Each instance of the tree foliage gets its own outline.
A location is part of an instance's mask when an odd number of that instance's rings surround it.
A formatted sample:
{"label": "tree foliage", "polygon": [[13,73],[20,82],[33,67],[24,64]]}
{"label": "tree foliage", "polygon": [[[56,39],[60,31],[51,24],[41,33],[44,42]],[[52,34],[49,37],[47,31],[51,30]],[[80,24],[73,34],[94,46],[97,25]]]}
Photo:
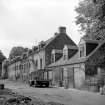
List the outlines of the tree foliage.
{"label": "tree foliage", "polygon": [[28,51],[28,48],[24,48],[19,46],[17,47],[13,47],[10,52],[9,57],[10,59],[14,58],[18,56],[21,56],[24,52]]}
{"label": "tree foliage", "polygon": [[0,49],[0,62],[2,62],[5,58],[6,60],[6,58]]}
{"label": "tree foliage", "polygon": [[93,39],[94,38],[98,40],[103,39],[101,40],[105,39],[105,33],[104,35],[105,31],[105,0],[83,0],[82,2],[81,0],[77,8],[76,6],[76,9],[75,9],[78,14],[76,18],[76,24],[80,26],[80,30],[84,33],[85,33],[86,37],[87,35],[88,37]]}

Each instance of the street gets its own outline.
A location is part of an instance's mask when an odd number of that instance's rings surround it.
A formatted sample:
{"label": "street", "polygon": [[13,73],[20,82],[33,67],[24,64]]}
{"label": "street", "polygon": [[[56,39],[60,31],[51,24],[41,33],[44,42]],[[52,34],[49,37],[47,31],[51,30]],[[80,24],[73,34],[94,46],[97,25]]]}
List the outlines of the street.
{"label": "street", "polygon": [[105,96],[103,95],[99,95],[99,93],[95,93],[84,91],[77,90],[75,89],[71,89],[57,88],[53,87],[55,88],[37,88],[31,87],[26,84],[20,83],[21,82],[16,82],[5,80],[4,81],[0,81],[0,83],[4,83],[5,84],[5,88],[8,88],[13,90],[11,91],[18,92],[20,94],[27,96],[29,96],[37,98],[46,102],[57,102],[61,103],[65,105],[105,105]]}

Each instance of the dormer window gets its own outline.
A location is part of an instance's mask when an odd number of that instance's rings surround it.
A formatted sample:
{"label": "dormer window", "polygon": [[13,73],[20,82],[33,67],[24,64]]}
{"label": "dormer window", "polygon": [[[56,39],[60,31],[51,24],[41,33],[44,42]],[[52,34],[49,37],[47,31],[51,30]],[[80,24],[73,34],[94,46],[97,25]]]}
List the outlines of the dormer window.
{"label": "dormer window", "polygon": [[79,43],[79,56],[82,57],[86,57],[87,56],[98,46],[99,42],[99,41],[91,39],[88,39],[88,38],[84,36],[85,37],[82,37]]}
{"label": "dormer window", "polygon": [[84,46],[80,46],[80,57],[84,57],[85,55],[85,50]]}
{"label": "dormer window", "polygon": [[51,54],[51,61],[52,63],[55,62],[55,54]]}
{"label": "dormer window", "polygon": [[55,50],[52,50],[51,57],[51,61],[52,63],[55,62]]}
{"label": "dormer window", "polygon": [[63,59],[66,60],[68,59],[68,48],[65,44],[63,51]]}
{"label": "dormer window", "polygon": [[41,48],[42,49],[44,47],[46,43],[43,41],[41,41],[38,46],[38,50],[39,52]]}
{"label": "dormer window", "polygon": [[57,61],[58,60],[62,57],[62,51],[63,50],[53,49],[51,53],[51,61],[52,63]]}
{"label": "dormer window", "polygon": [[45,42],[43,41],[42,42],[41,40],[40,45],[42,49],[45,45]]}
{"label": "dormer window", "polygon": [[67,60],[68,58],[68,53],[67,55],[68,51],[66,50],[63,51],[63,56],[64,60]]}
{"label": "dormer window", "polygon": [[33,49],[35,51],[39,50],[38,49],[38,46],[34,46]]}

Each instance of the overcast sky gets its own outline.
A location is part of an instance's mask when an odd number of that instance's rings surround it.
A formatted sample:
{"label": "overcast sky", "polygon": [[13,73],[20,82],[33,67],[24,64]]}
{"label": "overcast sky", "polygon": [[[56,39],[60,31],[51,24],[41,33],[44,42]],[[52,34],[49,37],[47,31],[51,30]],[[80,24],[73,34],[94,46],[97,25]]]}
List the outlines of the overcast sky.
{"label": "overcast sky", "polygon": [[27,47],[31,48],[34,44],[35,45],[42,40],[46,40],[54,35],[55,32],[58,32],[58,27],[61,26],[66,26],[67,30],[67,34],[78,44],[79,41],[81,36],[77,30],[78,30],[78,28],[75,24],[75,21],[76,13],[74,10],[75,6],[77,6],[79,0],[0,0],[0,48],[4,54],[4,55],[8,57],[10,51],[13,46],[20,46]]}

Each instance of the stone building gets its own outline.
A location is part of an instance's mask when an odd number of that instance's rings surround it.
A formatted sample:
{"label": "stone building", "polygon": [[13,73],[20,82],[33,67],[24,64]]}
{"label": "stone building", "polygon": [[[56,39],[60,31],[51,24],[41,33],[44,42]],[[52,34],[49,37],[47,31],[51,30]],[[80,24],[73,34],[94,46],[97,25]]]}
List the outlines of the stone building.
{"label": "stone building", "polygon": [[[9,76],[7,77],[12,80],[23,81],[28,82],[29,76],[29,72],[31,68],[32,65],[30,63],[28,57],[28,52],[25,53],[21,55],[23,56],[18,56],[13,59],[9,60],[11,59],[8,59],[6,64],[5,66],[5,62],[2,68],[4,68],[2,73],[4,73],[1,75],[5,76],[5,74]],[[6,67],[6,68],[3,67],[7,66]]]}
{"label": "stone building", "polygon": [[8,75],[9,79],[13,80],[17,80],[19,78],[20,74],[20,69],[19,68],[21,63],[21,59],[22,58],[18,57],[13,59],[9,62],[7,69],[8,69]]}
{"label": "stone building", "polygon": [[8,60],[6,58],[2,63],[2,70],[1,77],[5,79],[8,78],[8,70],[7,72],[8,64]]}
{"label": "stone building", "polygon": [[34,46],[33,49],[32,60],[34,65],[34,69],[33,72],[30,73],[30,74],[32,78],[47,79],[52,79],[52,71],[51,71],[47,69],[45,69],[48,65],[52,63],[52,57],[51,53],[53,49],[56,52],[57,56],[55,57],[58,57],[54,60],[58,60],[62,55],[62,50],[64,45],[67,44],[72,46],[76,46],[76,45],[66,33],[66,28],[64,27],[59,27],[59,33],[55,33],[55,35],[51,38],[46,41],[41,41],[38,46]]}
{"label": "stone building", "polygon": [[97,41],[99,40],[95,40],[89,39],[85,37],[81,38],[80,42],[79,42],[78,46],[72,41],[70,37],[69,38],[66,32],[66,28],[64,27],[60,27],[59,29],[59,33],[55,33],[55,35],[51,38],[46,41],[42,41],[37,45],[39,46],[34,46],[32,49],[25,53],[21,56],[13,59],[10,61],[8,61],[7,69],[8,73],[8,77],[13,80],[19,80],[28,83],[30,79],[47,79],[51,80],[53,85],[60,86],[64,86],[65,88],[69,88],[86,89],[94,91],[98,90],[99,87],[104,85],[105,83],[105,40],[102,42]]}
{"label": "stone building", "polygon": [[[99,43],[99,41],[95,40],[88,39],[84,37],[85,38],[81,38],[80,43],[79,41],[78,49],[74,47],[70,47],[67,45],[65,45],[63,49],[63,53],[62,57],[58,60],[54,62],[47,67],[47,69],[49,69],[53,71],[52,74],[53,78],[52,80],[54,85],[61,86],[63,86],[67,88],[71,88],[86,89],[94,91],[96,91],[100,88],[98,87],[105,85],[105,39],[104,41]],[[72,56],[69,59],[70,49],[75,49]]]}
{"label": "stone building", "polygon": [[[34,46],[31,51],[30,50],[27,54],[26,52],[26,57],[23,53],[23,56],[19,58],[14,58],[13,61],[9,61],[8,68],[8,74],[10,79],[11,77],[16,80],[18,80],[18,79],[23,81],[28,82],[29,79],[51,79],[52,81],[52,70],[48,69],[45,68],[54,61],[56,61],[63,55],[63,51],[62,50],[65,44],[66,45],[70,46],[76,48],[77,48],[77,46],[71,39],[67,34],[66,32],[66,28],[64,27],[59,27],[59,32],[54,34],[55,35],[46,41],[42,41],[37,45],[39,46]],[[55,57],[53,60],[53,54],[50,53],[52,53],[52,49]],[[70,58],[72,54],[76,52],[76,50],[72,52],[71,53]]]}
{"label": "stone building", "polygon": [[[54,85],[61,86],[63,86],[67,88],[87,89],[89,90],[96,91],[100,85],[98,85],[98,78],[101,73],[100,79],[101,78],[103,77],[103,84],[105,84],[105,58],[104,60],[105,52],[105,41],[102,42],[104,43],[100,43],[96,40],[94,40],[83,38],[82,37],[79,43],[78,48],[65,45],[63,49],[63,54],[61,58],[48,66],[47,69],[49,69],[53,71],[52,74],[53,78],[52,80]],[[71,54],[72,52],[73,50],[73,54]]]}

